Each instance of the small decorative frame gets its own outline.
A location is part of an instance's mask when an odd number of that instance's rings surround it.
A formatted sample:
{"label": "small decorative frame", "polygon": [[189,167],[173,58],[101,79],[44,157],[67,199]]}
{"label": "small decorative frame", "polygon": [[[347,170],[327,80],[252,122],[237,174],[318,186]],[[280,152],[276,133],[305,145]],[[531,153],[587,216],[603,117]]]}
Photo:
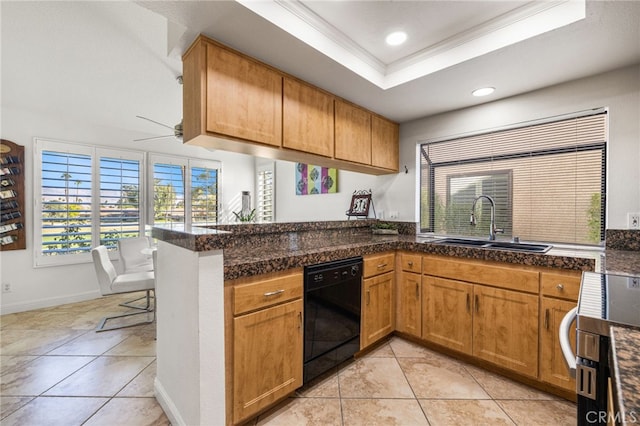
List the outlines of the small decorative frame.
{"label": "small decorative frame", "polygon": [[360,190],[354,192],[352,196],[350,207],[346,214],[349,218],[353,216],[361,218],[367,218],[369,214],[369,210],[373,203],[371,190]]}

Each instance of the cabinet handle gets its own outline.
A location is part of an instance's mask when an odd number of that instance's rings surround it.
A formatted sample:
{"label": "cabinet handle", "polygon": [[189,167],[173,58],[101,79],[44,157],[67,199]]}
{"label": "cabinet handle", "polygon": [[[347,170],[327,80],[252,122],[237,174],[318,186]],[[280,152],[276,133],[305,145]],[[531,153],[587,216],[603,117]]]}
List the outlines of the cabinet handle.
{"label": "cabinet handle", "polygon": [[370,303],[370,290],[367,290],[366,295],[367,293],[367,300],[366,304],[369,305]]}
{"label": "cabinet handle", "polygon": [[419,284],[420,283],[416,282],[416,298],[419,299]]}
{"label": "cabinet handle", "polygon": [[475,306],[475,312],[478,313],[479,313],[479,299],[478,295],[476,295],[474,296]]}
{"label": "cabinet handle", "polygon": [[549,308],[545,309],[544,326],[547,331],[549,328]]}
{"label": "cabinet handle", "polygon": [[298,326],[299,330],[302,330],[302,314],[301,310],[298,314],[299,320],[299,324]]}
{"label": "cabinet handle", "polygon": [[264,293],[264,297],[269,297],[278,295],[284,293],[285,291],[284,289],[281,289],[270,292]]}
{"label": "cabinet handle", "polygon": [[466,298],[466,304],[467,312],[471,313],[470,300],[470,295],[471,294],[467,293]]}
{"label": "cabinet handle", "polygon": [[413,267],[413,263],[414,262],[410,261],[409,260],[408,265],[411,269]]}
{"label": "cabinet handle", "polygon": [[556,289],[561,292],[564,290],[564,285],[560,283],[561,284],[557,284],[556,287]]}
{"label": "cabinet handle", "polygon": [[378,264],[377,267],[379,269],[383,269],[387,267],[387,263],[382,263],[384,264]]}

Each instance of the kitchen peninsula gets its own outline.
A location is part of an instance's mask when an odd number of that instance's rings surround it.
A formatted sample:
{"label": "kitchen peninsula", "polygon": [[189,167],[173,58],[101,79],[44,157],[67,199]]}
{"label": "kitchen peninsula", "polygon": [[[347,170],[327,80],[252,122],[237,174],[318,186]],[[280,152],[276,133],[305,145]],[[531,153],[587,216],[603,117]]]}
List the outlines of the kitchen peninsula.
{"label": "kitchen peninsula", "polygon": [[[472,267],[481,261],[493,268],[517,268],[529,271],[556,271],[560,274],[579,275],[580,271],[595,270],[640,273],[640,253],[621,250],[593,251],[553,249],[544,254],[450,246],[434,243],[434,239],[416,236],[416,223],[398,223],[399,235],[373,235],[370,230],[373,220],[348,221],[265,224],[219,225],[214,228],[153,227],[153,237],[158,238],[157,296],[158,300],[156,397],[174,424],[231,424],[241,419],[231,419],[229,390],[233,385],[229,379],[225,337],[229,332],[228,315],[232,305],[230,291],[224,285],[234,280],[281,274],[310,265],[357,256],[367,256],[386,253],[400,253],[441,259],[453,258]],[[398,255],[397,272],[403,269]],[[536,281],[535,296],[537,304],[538,289]]]}

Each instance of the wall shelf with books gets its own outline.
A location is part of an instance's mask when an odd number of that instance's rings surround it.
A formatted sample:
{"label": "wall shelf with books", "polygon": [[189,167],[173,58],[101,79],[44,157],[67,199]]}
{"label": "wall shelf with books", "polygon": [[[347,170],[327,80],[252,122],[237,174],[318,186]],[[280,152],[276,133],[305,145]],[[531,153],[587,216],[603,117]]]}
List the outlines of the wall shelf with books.
{"label": "wall shelf with books", "polygon": [[24,189],[25,191],[24,176],[25,171],[24,162],[24,147],[1,138],[0,143],[0,251],[24,249],[26,248]]}

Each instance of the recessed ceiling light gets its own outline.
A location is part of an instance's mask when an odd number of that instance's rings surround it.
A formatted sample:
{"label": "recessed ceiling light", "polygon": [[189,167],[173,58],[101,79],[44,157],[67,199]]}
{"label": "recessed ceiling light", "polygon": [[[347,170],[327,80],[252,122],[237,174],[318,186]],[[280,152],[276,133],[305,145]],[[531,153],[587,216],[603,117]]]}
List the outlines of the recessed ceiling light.
{"label": "recessed ceiling light", "polygon": [[479,97],[488,95],[494,92],[496,88],[492,87],[483,87],[485,88],[480,88],[473,91],[472,94],[474,96]]}
{"label": "recessed ceiling light", "polygon": [[407,40],[407,35],[405,32],[401,31],[397,31],[389,34],[386,36],[385,40],[388,45],[395,46],[399,45],[403,43]]}

